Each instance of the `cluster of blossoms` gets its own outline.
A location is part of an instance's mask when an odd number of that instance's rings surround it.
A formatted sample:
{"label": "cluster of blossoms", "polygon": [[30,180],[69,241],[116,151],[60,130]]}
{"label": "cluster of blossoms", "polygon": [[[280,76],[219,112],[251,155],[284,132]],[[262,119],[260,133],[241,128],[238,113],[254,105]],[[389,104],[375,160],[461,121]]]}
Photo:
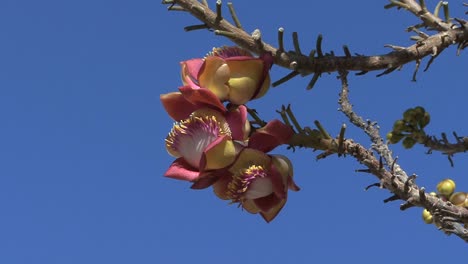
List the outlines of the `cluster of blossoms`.
{"label": "cluster of blossoms", "polygon": [[246,102],[263,96],[269,88],[270,82],[269,71],[272,64],[272,56],[267,54],[256,58],[246,51],[236,47],[215,48],[214,50],[203,58],[192,59],[181,63],[181,72],[183,84],[179,91],[161,95],[161,101],[168,114],[176,121],[166,140],[166,146],[168,153],[176,158],[165,173],[166,177],[192,182],[191,188],[200,189],[212,186],[216,195],[222,199],[237,203],[250,213],[258,213],[268,222],[274,219],[286,202],[288,190],[299,190],[293,180],[293,171],[291,163],[286,156],[267,154],[279,145],[287,143],[293,134],[292,128],[277,120],[272,120],[261,128],[253,129],[248,120]]}
{"label": "cluster of blossoms", "polygon": [[[456,185],[454,181],[448,178],[441,181],[437,184],[437,192],[432,192],[429,194],[438,197],[445,201],[450,201],[453,205],[468,208],[468,192],[455,192]],[[424,209],[422,215],[423,219],[425,223],[430,224],[434,223],[433,215],[426,209]],[[465,227],[468,227],[468,223],[464,223]],[[435,223],[437,225],[439,223]]]}

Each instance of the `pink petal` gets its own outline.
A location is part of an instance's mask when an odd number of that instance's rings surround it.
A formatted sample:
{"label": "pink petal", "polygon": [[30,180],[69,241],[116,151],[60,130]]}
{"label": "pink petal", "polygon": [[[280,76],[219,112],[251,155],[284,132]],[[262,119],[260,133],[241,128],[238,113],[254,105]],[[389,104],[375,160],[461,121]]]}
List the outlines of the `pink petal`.
{"label": "pink petal", "polygon": [[175,179],[188,181],[192,181],[196,180],[199,176],[200,175],[199,171],[191,166],[182,158],[178,158],[172,163],[164,175],[166,177],[172,178]]}
{"label": "pink petal", "polygon": [[274,62],[274,58],[271,53],[263,53],[260,57],[264,62],[265,67],[265,71],[268,72],[271,68]]}
{"label": "pink petal", "polygon": [[193,104],[186,100],[184,96],[179,92],[174,92],[172,93],[164,94],[160,95],[160,99],[165,109],[172,118],[177,121],[185,119],[193,112],[199,107]]}
{"label": "pink petal", "polygon": [[265,221],[269,223],[270,222],[275,218],[284,206],[286,203],[286,199],[283,199],[270,210],[268,211],[264,211],[260,212],[261,216],[263,217]]}
{"label": "pink petal", "polygon": [[193,104],[198,106],[203,105],[209,106],[224,113],[226,110],[226,108],[216,96],[216,95],[207,89],[202,88],[198,89],[195,89],[189,86],[184,86],[179,88],[179,90],[184,96],[186,100]]}
{"label": "pink petal", "polygon": [[283,199],[287,196],[286,195],[287,190],[283,182],[283,178],[282,176],[275,166],[272,164],[270,167],[270,171],[269,175],[271,180],[273,184],[273,190],[277,197]]}
{"label": "pink petal", "polygon": [[202,173],[196,181],[195,179],[195,181],[191,187],[193,189],[203,189],[208,187],[212,185],[216,182],[223,176],[228,174],[230,173],[226,170],[220,169],[222,170],[218,170],[207,172]]}
{"label": "pink petal", "polygon": [[221,199],[225,200],[229,200],[231,198],[227,195],[228,189],[228,185],[232,180],[232,174],[229,173],[229,174],[224,175],[217,181],[213,184],[213,190],[216,195],[217,196]]}
{"label": "pink petal", "polygon": [[[199,167],[202,172],[206,169],[221,169],[227,167],[233,163],[236,157],[237,151],[236,147],[234,143],[229,136],[224,135],[217,138],[207,146],[204,150],[201,158]],[[210,166],[212,168],[206,168]]]}
{"label": "pink petal", "polygon": [[248,122],[247,117],[247,109],[244,105],[240,105],[236,110],[230,111],[227,112],[225,117],[228,123],[231,130],[233,140],[244,140],[247,135],[245,135],[246,133],[246,122]]}
{"label": "pink petal", "polygon": [[278,120],[271,120],[266,126],[259,129],[253,134],[251,135],[248,146],[255,149],[265,152],[269,152],[278,146],[282,144],[286,144],[294,133],[292,129],[288,126]]}
{"label": "pink petal", "polygon": [[301,188],[297,185],[296,184],[291,176],[290,178],[289,176],[288,181],[288,189],[292,190],[293,191],[299,191],[300,189]]}
{"label": "pink petal", "polygon": [[193,88],[200,88],[198,81],[199,74],[202,67],[204,63],[204,60],[200,58],[196,58],[198,59],[193,59],[181,62],[182,70],[182,79],[184,83],[185,84],[190,86]]}
{"label": "pink petal", "polygon": [[262,212],[266,212],[270,210],[274,207],[281,202],[282,199],[279,198],[273,193],[269,195],[264,197],[258,198],[253,200],[255,204]]}

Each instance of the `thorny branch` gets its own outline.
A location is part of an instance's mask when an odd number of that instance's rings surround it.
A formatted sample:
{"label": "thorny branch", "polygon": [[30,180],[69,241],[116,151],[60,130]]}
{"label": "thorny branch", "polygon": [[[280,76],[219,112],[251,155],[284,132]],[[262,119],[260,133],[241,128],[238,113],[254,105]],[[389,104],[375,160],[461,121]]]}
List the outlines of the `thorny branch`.
{"label": "thorny branch", "polygon": [[[273,54],[275,64],[287,68],[291,69],[302,75],[307,75],[312,73],[333,72],[342,69],[350,71],[358,71],[365,72],[379,70],[386,70],[383,74],[388,73],[411,61],[418,61],[427,56],[436,56],[450,45],[468,43],[468,31],[465,26],[466,22],[460,19],[460,26],[456,26],[451,21],[446,22],[427,11],[427,9],[420,6],[416,1],[410,0],[397,1],[404,4],[405,8],[420,18],[423,22],[423,26],[437,30],[436,34],[422,38],[413,45],[406,47],[387,45],[395,50],[384,55],[362,56],[336,56],[328,54],[313,57],[296,52],[292,52],[286,53],[282,47],[278,49],[267,43],[263,42],[258,34],[254,34],[250,35],[241,28],[237,27],[221,17],[219,12],[214,12],[207,6],[195,0],[171,0],[170,3],[176,4],[184,10],[189,12],[195,17],[204,23],[202,28],[207,28],[213,30],[216,34],[225,36],[238,45],[252,52],[259,54],[267,52]],[[283,35],[283,28],[278,32]],[[255,32],[259,33],[258,28]]]}
{"label": "thorny branch", "polygon": [[[291,147],[305,147],[324,150],[320,157],[324,157],[334,154],[351,156],[366,167],[364,171],[375,175],[380,181],[379,185],[394,194],[385,201],[401,200],[405,201],[399,208],[405,210],[411,207],[423,207],[430,211],[442,231],[454,234],[468,243],[468,230],[462,225],[468,222],[468,209],[453,204],[426,193],[424,188],[418,187],[415,182],[416,175],[410,176],[398,165],[386,143],[380,135],[378,127],[375,122],[365,120],[354,112],[348,98],[349,91],[347,77],[348,71],[360,71],[364,73],[377,70],[386,70],[381,74],[387,74],[409,62],[416,61],[418,67],[422,58],[432,55],[429,65],[446,47],[457,44],[459,52],[468,46],[468,22],[460,19],[453,19],[460,24],[454,24],[448,15],[448,7],[444,6],[446,19],[442,20],[437,16],[438,11],[433,14],[428,11],[423,0],[418,3],[413,0],[393,0],[386,7],[404,8],[421,19],[422,23],[407,29],[418,34],[417,41],[414,45],[407,47],[388,45],[393,51],[383,55],[365,56],[352,56],[348,47],[344,47],[345,56],[337,56],[333,54],[324,54],[321,49],[321,35],[317,40],[317,48],[308,55],[302,54],[297,37],[297,33],[293,34],[295,52],[285,52],[283,41],[284,29],[280,28],[278,32],[279,49],[262,41],[261,34],[258,29],[251,35],[244,31],[231,5],[229,6],[235,25],[231,24],[222,17],[220,8],[221,2],[217,1],[216,12],[212,11],[204,0],[202,4],[194,0],[163,0],[163,3],[172,4],[169,9],[187,11],[204,24],[187,27],[186,30],[201,29],[213,30],[215,34],[225,36],[238,45],[256,54],[271,53],[274,57],[274,64],[294,70],[284,78],[286,81],[298,75],[314,74],[312,86],[322,72],[338,72],[342,86],[339,102],[342,111],[354,125],[363,130],[372,141],[372,149],[368,149],[350,139],[344,139],[345,125],[343,125],[338,139],[330,137],[317,121],[316,125],[320,130],[313,130],[307,127],[301,128],[297,122],[293,122],[297,132],[289,142]],[[467,150],[465,139],[457,137],[457,144],[452,144],[428,137],[425,144],[430,148],[450,154]],[[294,119],[289,107],[282,110],[283,118]],[[433,36],[420,31],[419,27],[438,31]]]}
{"label": "thorny branch", "polygon": [[414,177],[408,177],[393,158],[391,152],[379,134],[379,130],[375,123],[369,121],[365,121],[353,111],[348,95],[349,91],[346,71],[340,69],[339,73],[342,84],[342,89],[339,101],[341,107],[341,111],[347,116],[351,123],[364,130],[373,143],[372,148],[384,159],[386,164],[390,171],[379,165],[379,161],[370,153],[362,154],[370,151],[363,149],[363,147],[356,143],[355,149],[360,151],[351,152],[350,154],[367,167],[371,173],[378,177],[382,186],[394,194],[396,198],[400,199],[406,202],[401,206],[402,210],[413,206],[417,206],[425,208],[432,212],[435,212],[444,232],[456,234],[465,241],[468,242],[468,230],[461,225],[468,221],[468,209],[453,205],[438,198],[425,193],[423,188],[418,187],[415,183]]}

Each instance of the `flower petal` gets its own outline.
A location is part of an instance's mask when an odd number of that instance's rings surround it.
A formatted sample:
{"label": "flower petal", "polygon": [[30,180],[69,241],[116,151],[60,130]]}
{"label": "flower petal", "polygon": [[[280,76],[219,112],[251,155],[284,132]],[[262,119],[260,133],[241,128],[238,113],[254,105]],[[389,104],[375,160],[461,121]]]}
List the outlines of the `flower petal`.
{"label": "flower petal", "polygon": [[199,176],[199,174],[198,170],[189,165],[183,158],[178,158],[172,163],[164,175],[166,177],[167,177],[175,179],[188,181],[192,181],[196,180]]}
{"label": "flower petal", "polygon": [[186,85],[190,86],[193,88],[200,88],[200,86],[198,82],[198,76],[204,62],[204,60],[200,58],[195,58],[197,59],[193,59],[181,62],[181,68],[182,68],[181,72],[182,80],[185,86]]}
{"label": "flower petal", "polygon": [[230,198],[228,194],[228,185],[232,180],[232,174],[228,173],[220,178],[213,184],[213,190],[216,195],[217,196],[221,199],[225,200],[229,200]]}
{"label": "flower petal", "polygon": [[265,168],[269,168],[271,160],[271,158],[267,155],[261,151],[256,150],[256,149],[249,148],[246,148],[242,149],[233,165],[229,168],[229,171],[234,174],[238,173],[244,169],[245,169],[253,165],[261,166]]}
{"label": "flower petal", "polygon": [[242,203],[242,207],[247,211],[250,213],[255,214],[260,212],[260,210],[255,204],[253,200],[244,200]]}
{"label": "flower petal", "polygon": [[241,105],[235,109],[231,109],[226,113],[225,117],[230,127],[232,135],[233,140],[239,140],[243,141],[246,140],[250,132],[250,123],[247,118],[247,108],[243,105]]}
{"label": "flower petal", "polygon": [[260,212],[261,216],[263,217],[265,221],[269,223],[270,222],[275,218],[284,206],[286,203],[286,199],[281,200],[281,201],[268,211],[266,212]]}
{"label": "flower petal", "polygon": [[264,197],[258,198],[253,200],[255,204],[261,211],[262,212],[267,212],[271,210],[273,208],[279,203],[280,203],[282,199],[278,198],[274,193],[272,193],[269,195]]}
{"label": "flower petal", "polygon": [[269,173],[273,188],[273,190],[277,197],[283,199],[286,197],[288,176],[283,177],[278,170],[276,166],[273,166],[273,162],[270,168],[270,173]]}
{"label": "flower petal", "polygon": [[229,93],[229,99],[232,103],[240,105],[245,103],[251,100],[263,83],[264,74],[263,73],[263,61],[259,59],[251,59],[249,60],[244,60],[240,61],[236,60],[227,60],[227,63],[231,72],[230,77],[228,84],[230,88]]}
{"label": "flower petal", "polygon": [[228,166],[234,162],[237,153],[236,149],[237,149],[234,143],[229,136],[223,136],[218,138],[206,147],[201,160],[200,165],[200,170],[212,170],[224,168]]}
{"label": "flower petal", "polygon": [[229,67],[223,59],[219,57],[215,56],[209,56],[205,58],[205,61],[198,77],[199,82],[200,86],[209,90],[215,94],[221,101],[227,99],[229,91],[229,87],[226,85],[230,77],[231,72]]}
{"label": "flower petal", "polygon": [[226,110],[225,106],[224,106],[216,95],[210,91],[206,89],[195,89],[189,86],[184,86],[179,88],[179,91],[182,93],[186,100],[195,105],[200,106],[202,105],[209,106],[222,112],[225,112]]}
{"label": "flower petal", "polygon": [[273,120],[269,122],[268,121],[267,125],[259,129],[254,133],[250,136],[248,147],[256,149],[265,152],[269,152],[278,146],[282,144],[286,144],[294,133],[292,129],[288,126],[278,120]]}
{"label": "flower petal", "polygon": [[203,189],[208,187],[212,185],[225,175],[229,175],[230,173],[225,169],[219,169],[221,170],[217,170],[206,172],[200,173],[200,176],[196,179],[191,187],[193,189]]}
{"label": "flower petal", "polygon": [[197,109],[197,106],[188,101],[180,92],[173,92],[169,93],[160,95],[160,99],[163,106],[171,118],[177,121],[180,120],[186,119],[191,113]]}

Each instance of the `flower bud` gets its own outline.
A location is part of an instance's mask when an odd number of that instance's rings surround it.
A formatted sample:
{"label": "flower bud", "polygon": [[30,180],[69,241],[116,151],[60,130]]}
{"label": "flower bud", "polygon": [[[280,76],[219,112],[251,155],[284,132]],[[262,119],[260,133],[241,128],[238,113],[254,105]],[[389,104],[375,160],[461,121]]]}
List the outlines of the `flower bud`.
{"label": "flower bud", "polygon": [[467,200],[468,198],[467,193],[463,192],[456,192],[451,195],[449,201],[453,204],[457,206],[465,206],[466,203],[467,205]]}
{"label": "flower bud", "polygon": [[426,209],[424,209],[422,213],[422,217],[423,219],[426,224],[430,224],[433,223],[433,217],[431,213]]}
{"label": "flower bud", "polygon": [[409,108],[411,109],[407,109],[404,113],[403,115],[404,121],[405,121],[409,123],[411,123],[415,121],[415,117],[416,113],[413,108]]}
{"label": "flower bud", "polygon": [[415,145],[416,141],[414,138],[408,136],[408,137],[405,138],[402,143],[404,148],[409,149],[411,148]]}
{"label": "flower bud", "polygon": [[229,101],[234,104],[241,105],[253,99],[259,98],[265,94],[269,88],[270,84],[269,70],[273,62],[272,56],[267,54],[257,58],[252,56],[249,52],[238,47],[223,47],[221,48],[216,48],[203,59],[194,59],[182,62],[182,79],[185,85],[189,86],[193,89],[207,89],[222,101]]}
{"label": "flower bud", "polygon": [[437,189],[438,193],[444,196],[449,197],[454,191],[456,186],[454,181],[450,179],[444,179],[437,184]]}
{"label": "flower bud", "polygon": [[421,129],[428,125],[430,121],[430,114],[427,112],[425,112],[422,118],[418,120],[418,123]]}
{"label": "flower bud", "polygon": [[399,120],[395,121],[395,122],[393,126],[393,131],[399,133],[403,131],[406,127],[405,121],[403,120]]}
{"label": "flower bud", "polygon": [[399,142],[404,136],[403,134],[395,132],[394,130],[393,132],[391,132],[387,133],[386,137],[390,144],[395,144]]}

